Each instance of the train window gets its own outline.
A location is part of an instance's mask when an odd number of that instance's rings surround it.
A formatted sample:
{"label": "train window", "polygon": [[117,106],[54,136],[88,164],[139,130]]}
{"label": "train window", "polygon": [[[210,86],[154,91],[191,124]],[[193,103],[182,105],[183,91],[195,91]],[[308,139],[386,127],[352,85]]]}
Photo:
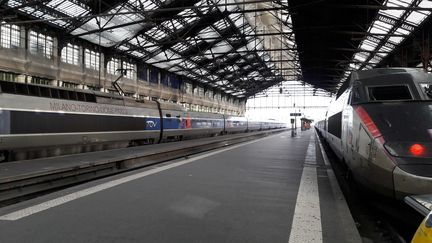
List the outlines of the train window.
{"label": "train window", "polygon": [[15,93],[15,83],[11,82],[1,82],[1,91],[7,93]]}
{"label": "train window", "polygon": [[78,92],[76,92],[78,102],[79,101],[85,101],[85,97],[84,93]]}
{"label": "train window", "polygon": [[68,91],[64,90],[58,90],[59,92],[59,98],[62,99],[69,99],[69,96]]}
{"label": "train window", "polygon": [[29,92],[29,94],[32,96],[40,96],[40,91],[38,86],[34,86],[30,85],[28,86]]}
{"label": "train window", "polygon": [[42,97],[52,98],[51,97],[50,89],[46,87],[40,87],[40,93]]}
{"label": "train window", "polygon": [[96,102],[96,98],[95,95],[89,94],[85,94],[85,100],[88,102]]}
{"label": "train window", "polygon": [[369,99],[371,101],[393,100],[411,100],[413,99],[409,89],[408,86],[404,85],[390,85],[388,86],[384,86],[368,87]]}
{"label": "train window", "polygon": [[73,100],[77,100],[77,96],[76,92],[72,91],[68,91],[69,95],[69,99]]}
{"label": "train window", "polygon": [[16,94],[19,94],[28,95],[28,86],[24,84],[22,84],[16,83]]}
{"label": "train window", "polygon": [[328,118],[328,132],[339,138],[341,138],[342,124],[342,112],[340,112]]}
{"label": "train window", "polygon": [[171,117],[171,114],[166,114],[166,117]]}
{"label": "train window", "polygon": [[59,99],[60,97],[59,90],[55,89],[50,89],[51,91],[51,97],[54,98]]}

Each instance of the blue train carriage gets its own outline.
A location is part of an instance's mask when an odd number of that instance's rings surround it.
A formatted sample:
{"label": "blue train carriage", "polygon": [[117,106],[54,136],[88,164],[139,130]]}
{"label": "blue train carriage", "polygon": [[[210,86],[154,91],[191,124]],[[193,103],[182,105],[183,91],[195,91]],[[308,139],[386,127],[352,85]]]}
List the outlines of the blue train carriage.
{"label": "blue train carriage", "polygon": [[[200,112],[186,112],[182,106],[177,104],[166,102],[136,100],[129,97],[86,90],[82,90],[40,85],[0,81],[0,161],[29,159],[103,150],[160,142],[185,139],[229,133],[244,132],[248,130],[248,122],[247,118]],[[252,130],[259,130],[273,126],[276,122],[265,123],[256,122]]]}
{"label": "blue train carriage", "polygon": [[77,90],[55,87],[0,81],[0,102],[1,106],[0,119],[0,150],[2,154],[1,158],[11,157],[15,160],[52,156],[124,147],[128,146],[131,141],[157,140],[161,137],[158,107],[157,102],[137,102],[130,98],[105,93],[82,90]]}

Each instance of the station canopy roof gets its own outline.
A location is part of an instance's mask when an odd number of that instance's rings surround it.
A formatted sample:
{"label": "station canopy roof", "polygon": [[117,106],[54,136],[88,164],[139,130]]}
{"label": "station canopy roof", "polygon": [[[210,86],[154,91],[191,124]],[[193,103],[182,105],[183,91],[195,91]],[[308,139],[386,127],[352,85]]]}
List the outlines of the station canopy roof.
{"label": "station canopy roof", "polygon": [[207,0],[39,0],[32,1],[18,0],[0,1],[3,21],[16,23],[47,24],[61,33],[86,40],[98,45],[116,50],[121,54],[160,68],[218,88],[239,98],[252,96],[282,82],[300,80],[307,84],[311,91],[319,89],[334,93],[352,70],[373,68],[414,30],[420,24],[428,18],[430,11],[422,11],[421,8],[432,8],[432,3],[426,0],[377,0],[373,1],[355,0]]}
{"label": "station canopy roof", "polygon": [[428,0],[376,0],[372,1],[356,0],[328,0],[322,1],[306,0],[289,0],[290,13],[292,17],[294,30],[298,46],[303,80],[315,87],[321,88],[330,92],[335,93],[352,71],[357,70],[371,69],[379,65],[383,59],[391,53],[423,23],[428,19],[432,9],[432,2]]}

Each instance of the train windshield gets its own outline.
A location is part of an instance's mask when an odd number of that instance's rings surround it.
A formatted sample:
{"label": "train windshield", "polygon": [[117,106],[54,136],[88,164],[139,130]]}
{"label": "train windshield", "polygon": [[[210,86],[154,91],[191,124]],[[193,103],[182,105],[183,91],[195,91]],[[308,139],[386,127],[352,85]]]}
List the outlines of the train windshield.
{"label": "train windshield", "polygon": [[420,83],[420,86],[423,93],[424,91],[424,93],[428,99],[432,99],[432,84],[428,83]]}
{"label": "train windshield", "polygon": [[363,106],[387,142],[417,142],[421,143],[425,142],[430,143],[432,136],[432,100],[427,100],[427,102],[392,102],[363,104]]}
{"label": "train windshield", "polygon": [[370,102],[371,101],[379,101],[400,100],[412,100],[413,98],[408,86],[404,85],[391,85],[387,86],[382,86],[368,87],[368,93]]}

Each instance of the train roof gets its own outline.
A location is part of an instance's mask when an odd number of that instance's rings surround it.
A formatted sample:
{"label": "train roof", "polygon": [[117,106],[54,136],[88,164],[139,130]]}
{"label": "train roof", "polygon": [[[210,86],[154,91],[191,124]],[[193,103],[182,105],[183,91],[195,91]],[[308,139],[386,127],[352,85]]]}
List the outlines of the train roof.
{"label": "train roof", "polygon": [[350,83],[361,80],[368,79],[376,77],[392,75],[401,74],[406,74],[410,75],[414,77],[418,77],[423,78],[427,77],[427,73],[422,69],[418,68],[378,68],[376,69],[366,70],[353,72],[351,76]]}
{"label": "train roof", "polygon": [[410,77],[410,81],[415,82],[432,82],[432,75],[431,75],[420,68],[418,68],[392,67],[394,68],[380,68],[368,70],[356,71],[352,72],[350,77],[340,88],[337,93],[336,99],[348,88],[360,83],[366,84],[366,83],[370,84],[373,83],[377,85],[388,83],[386,79],[388,76],[401,75],[406,77]]}
{"label": "train roof", "polygon": [[[90,102],[102,104],[116,105],[133,107],[148,108],[156,108],[157,106],[155,101],[145,100],[140,100],[130,97],[97,91],[64,87],[55,86],[39,84],[23,83],[0,80],[0,93],[4,92],[5,93],[20,95],[32,96],[46,98],[59,99],[75,101]],[[184,111],[185,109],[180,105],[174,103],[159,101],[161,108],[165,110],[173,110]]]}

